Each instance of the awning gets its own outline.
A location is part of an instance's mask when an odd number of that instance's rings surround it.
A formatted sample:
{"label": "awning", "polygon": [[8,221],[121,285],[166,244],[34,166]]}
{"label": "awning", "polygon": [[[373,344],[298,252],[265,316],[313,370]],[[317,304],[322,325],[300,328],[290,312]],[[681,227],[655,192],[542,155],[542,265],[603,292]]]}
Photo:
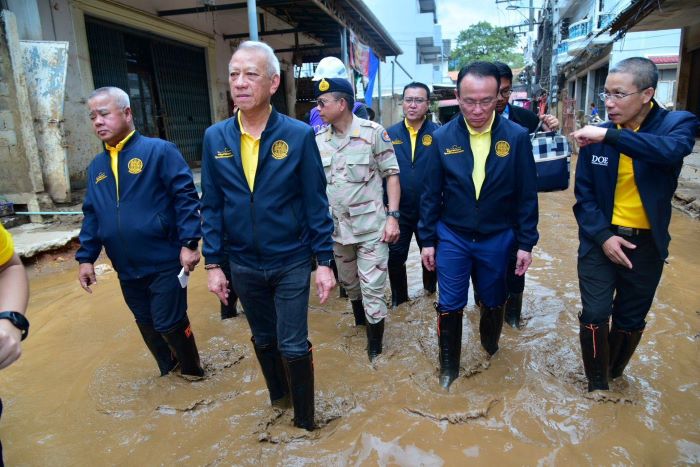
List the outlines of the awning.
{"label": "awning", "polygon": [[633,0],[631,4],[616,17],[610,24],[610,30],[612,34],[622,31],[643,31],[681,28],[700,23],[700,3],[696,0]]}

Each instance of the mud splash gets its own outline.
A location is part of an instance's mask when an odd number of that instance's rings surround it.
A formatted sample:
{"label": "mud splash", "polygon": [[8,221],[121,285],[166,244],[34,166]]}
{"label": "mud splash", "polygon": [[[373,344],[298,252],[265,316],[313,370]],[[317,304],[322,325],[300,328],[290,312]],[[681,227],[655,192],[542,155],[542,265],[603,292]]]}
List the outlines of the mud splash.
{"label": "mud splash", "polygon": [[244,316],[220,322],[217,301],[206,290],[204,270],[197,269],[190,283],[190,316],[208,377],[192,383],[172,375],[160,378],[124,304],[114,272],[105,263],[92,297],[78,287],[74,269],[44,270],[33,278],[30,311],[32,332],[19,363],[0,373],[0,390],[5,406],[0,432],[8,465],[104,465],[109,464],[174,465],[456,465],[468,462],[486,465],[577,465],[620,464],[663,465],[700,463],[700,376],[698,347],[700,343],[699,222],[677,214],[673,216],[671,255],[648,320],[647,331],[627,372],[605,395],[587,393],[579,355],[577,317],[580,306],[576,273],[577,234],[571,210],[573,195],[569,192],[540,195],[540,241],[526,285],[522,329],[505,328],[499,352],[490,359],[479,346],[477,315],[471,301],[466,311],[460,377],[446,393],[437,383],[437,347],[433,297],[423,297],[416,246],[409,262],[409,291],[414,300],[389,313],[384,354],[372,365],[366,360],[364,328],[355,328],[349,302],[337,298],[322,306],[313,300],[310,312],[310,338],[314,345],[317,420],[321,428],[311,433],[291,427],[291,411],[272,409],[249,340],[249,332]]}

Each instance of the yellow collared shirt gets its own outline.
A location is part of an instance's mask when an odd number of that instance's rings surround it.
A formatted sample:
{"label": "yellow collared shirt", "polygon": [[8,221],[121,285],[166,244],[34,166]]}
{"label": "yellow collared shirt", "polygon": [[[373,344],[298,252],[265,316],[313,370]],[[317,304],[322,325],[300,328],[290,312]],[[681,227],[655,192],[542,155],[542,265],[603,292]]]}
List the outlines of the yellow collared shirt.
{"label": "yellow collared shirt", "polygon": [[[407,119],[405,117],[404,122],[404,123],[409,133],[410,137],[412,152],[412,161],[416,160],[415,159],[415,153],[417,137],[419,130],[415,130],[409,123]],[[426,117],[424,115],[423,120],[424,121]]]}
{"label": "yellow collared shirt", "polygon": [[472,176],[475,189],[476,199],[478,199],[486,175],[485,166],[490,151],[491,143],[491,131],[495,116],[495,111],[494,111],[487,128],[480,132],[475,131],[468,123],[465,117],[465,123],[469,132],[470,145],[474,160],[474,164]]}
{"label": "yellow collared shirt", "polygon": [[[615,191],[613,211],[612,224],[626,227],[644,229],[650,229],[650,223],[647,215],[644,209],[634,176],[634,172],[633,159],[626,155],[621,153],[619,159],[618,174]],[[638,127],[633,130],[636,132],[640,129]],[[618,124],[617,128],[622,129]]]}
{"label": "yellow collared shirt", "polygon": [[6,230],[2,224],[0,224],[0,266],[2,266],[9,262],[13,256],[14,252],[14,248],[13,241],[11,234]]}
{"label": "yellow collared shirt", "polygon": [[[241,159],[243,170],[251,192],[253,192],[259,157],[260,137],[256,138],[245,130],[242,124],[241,117],[241,113],[240,110],[237,114],[238,121],[241,132]],[[272,108],[270,105],[270,112]]]}
{"label": "yellow collared shirt", "polygon": [[117,190],[117,198],[119,198],[119,193],[118,160],[118,156],[124,146],[129,140],[135,132],[133,129],[126,137],[115,146],[113,147],[105,143],[105,147],[109,152],[112,172],[113,172],[115,178],[115,182]]}

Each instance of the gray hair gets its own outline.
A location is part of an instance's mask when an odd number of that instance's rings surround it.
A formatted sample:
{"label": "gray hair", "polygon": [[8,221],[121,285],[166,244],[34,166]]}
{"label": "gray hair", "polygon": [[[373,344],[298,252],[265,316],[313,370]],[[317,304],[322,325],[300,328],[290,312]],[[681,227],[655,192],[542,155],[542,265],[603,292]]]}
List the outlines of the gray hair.
{"label": "gray hair", "polygon": [[88,102],[97,96],[105,94],[112,98],[115,102],[122,110],[130,106],[130,101],[129,97],[127,93],[121,89],[117,87],[108,86],[106,87],[102,87],[95,90],[88,96]]}
{"label": "gray hair", "polygon": [[[234,54],[241,50],[255,51],[264,54],[267,62],[267,73],[270,78],[276,75],[280,75],[280,66],[278,58],[276,57],[273,49],[268,45],[262,42],[249,40],[240,44],[237,48]],[[229,72],[231,71],[229,65]]]}
{"label": "gray hair", "polygon": [[649,59],[642,57],[631,57],[620,61],[609,70],[609,74],[620,73],[625,73],[630,74],[633,78],[633,83],[640,91],[649,88],[656,89],[658,81],[658,70],[655,64]]}

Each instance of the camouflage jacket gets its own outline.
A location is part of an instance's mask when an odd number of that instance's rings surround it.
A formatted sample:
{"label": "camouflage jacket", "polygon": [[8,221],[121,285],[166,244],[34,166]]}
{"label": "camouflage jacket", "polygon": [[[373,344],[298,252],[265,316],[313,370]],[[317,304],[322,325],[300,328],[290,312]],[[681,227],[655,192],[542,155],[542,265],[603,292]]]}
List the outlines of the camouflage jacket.
{"label": "camouflage jacket", "polygon": [[332,126],[322,130],[315,137],[321,156],[327,182],[327,193],[334,223],[333,241],[343,244],[357,243],[375,238],[384,227],[386,222],[386,212],[383,202],[383,193],[382,178],[399,173],[399,166],[389,137],[385,129],[377,123],[354,116],[347,135],[339,136],[334,133]]}

